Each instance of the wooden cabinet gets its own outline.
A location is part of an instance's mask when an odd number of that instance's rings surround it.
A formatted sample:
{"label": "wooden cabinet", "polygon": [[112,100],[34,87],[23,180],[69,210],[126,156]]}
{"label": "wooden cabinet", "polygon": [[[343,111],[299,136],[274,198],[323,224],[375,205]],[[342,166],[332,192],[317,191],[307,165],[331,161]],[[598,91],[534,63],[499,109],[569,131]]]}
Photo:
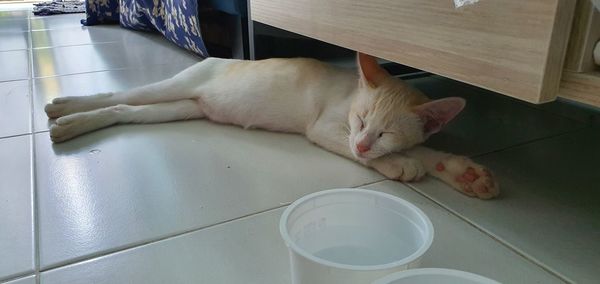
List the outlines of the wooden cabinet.
{"label": "wooden cabinet", "polygon": [[530,102],[537,103],[551,101],[557,96],[576,0],[485,0],[457,9],[452,0],[250,0],[250,11],[252,20],[351,49],[359,51],[488,89]]}
{"label": "wooden cabinet", "polygon": [[[599,48],[598,43],[600,40],[600,13],[592,4],[591,0],[578,0],[566,58],[565,66],[561,81],[559,96],[584,103],[600,107],[600,67],[594,63],[593,55],[594,53],[594,48]],[[597,56],[600,56],[600,52],[597,51]]]}

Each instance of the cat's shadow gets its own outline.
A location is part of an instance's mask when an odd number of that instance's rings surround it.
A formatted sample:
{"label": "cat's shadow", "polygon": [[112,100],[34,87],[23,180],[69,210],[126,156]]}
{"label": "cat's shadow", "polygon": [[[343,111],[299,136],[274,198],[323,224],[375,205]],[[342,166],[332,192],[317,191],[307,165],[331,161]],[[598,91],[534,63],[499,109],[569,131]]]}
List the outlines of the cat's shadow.
{"label": "cat's shadow", "polygon": [[[93,154],[101,151],[101,144],[102,146],[106,140],[125,140],[127,136],[133,134],[137,135],[149,132],[148,125],[120,125],[118,126],[113,126],[105,128],[82,135],[61,143],[52,143],[52,149],[55,154],[60,156],[63,155],[69,155],[81,153],[86,150]],[[49,134],[44,138],[50,140]]]}

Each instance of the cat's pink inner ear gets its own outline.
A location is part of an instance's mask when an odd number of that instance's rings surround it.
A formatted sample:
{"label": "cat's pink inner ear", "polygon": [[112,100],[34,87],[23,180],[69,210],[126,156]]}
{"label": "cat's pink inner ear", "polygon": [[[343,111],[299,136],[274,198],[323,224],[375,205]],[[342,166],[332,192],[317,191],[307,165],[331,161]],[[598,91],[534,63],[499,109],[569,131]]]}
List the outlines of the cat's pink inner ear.
{"label": "cat's pink inner ear", "polygon": [[466,103],[464,99],[457,97],[448,97],[450,98],[439,99],[417,106],[414,110],[424,123],[424,132],[426,136],[439,132],[445,124],[449,122],[459,114],[464,108]]}
{"label": "cat's pink inner ear", "polygon": [[365,85],[374,88],[378,87],[389,75],[386,70],[381,67],[378,63],[375,57],[359,52],[357,56],[357,61],[359,68],[359,72],[361,77],[361,81],[365,83]]}

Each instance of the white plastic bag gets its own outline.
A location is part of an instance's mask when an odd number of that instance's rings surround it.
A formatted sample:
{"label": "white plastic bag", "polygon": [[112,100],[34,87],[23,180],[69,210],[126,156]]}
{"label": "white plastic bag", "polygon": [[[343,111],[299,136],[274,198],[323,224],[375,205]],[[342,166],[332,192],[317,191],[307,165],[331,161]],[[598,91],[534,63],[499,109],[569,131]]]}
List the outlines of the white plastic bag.
{"label": "white plastic bag", "polygon": [[593,3],[597,10],[598,9],[600,12],[600,0],[592,0]]}
{"label": "white plastic bag", "polygon": [[[455,7],[458,8],[459,8],[466,5],[470,5],[475,3],[479,1],[480,0],[454,0]],[[600,0],[594,0],[596,1],[600,1]]]}

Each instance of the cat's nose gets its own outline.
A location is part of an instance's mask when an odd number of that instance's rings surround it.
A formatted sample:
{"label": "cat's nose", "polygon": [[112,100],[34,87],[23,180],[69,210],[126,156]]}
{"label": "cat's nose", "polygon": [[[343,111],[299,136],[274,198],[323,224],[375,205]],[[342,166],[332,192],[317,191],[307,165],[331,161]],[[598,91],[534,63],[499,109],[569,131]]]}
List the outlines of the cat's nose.
{"label": "cat's nose", "polygon": [[359,153],[364,153],[370,150],[370,146],[369,146],[362,144],[357,144],[356,147]]}

